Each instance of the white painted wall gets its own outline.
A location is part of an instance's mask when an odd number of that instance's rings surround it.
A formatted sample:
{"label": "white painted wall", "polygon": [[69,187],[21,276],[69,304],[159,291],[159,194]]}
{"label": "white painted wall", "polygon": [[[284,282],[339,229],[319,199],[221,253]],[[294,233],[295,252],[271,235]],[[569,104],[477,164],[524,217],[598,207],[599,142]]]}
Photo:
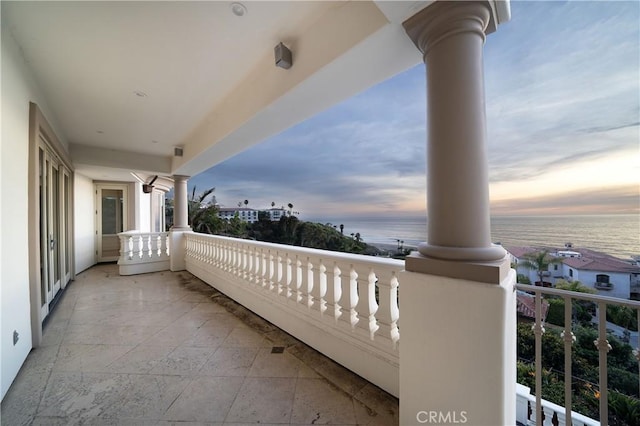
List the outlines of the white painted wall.
{"label": "white painted wall", "polygon": [[151,194],[145,194],[142,190],[142,184],[138,183],[135,184],[136,190],[136,203],[134,207],[136,216],[136,222],[138,226],[136,229],[145,232],[151,232]]}
{"label": "white painted wall", "polygon": [[[29,102],[36,102],[66,148],[66,145],[61,133],[56,130],[55,118],[48,108],[16,43],[6,25],[2,24],[1,55],[2,70],[1,75],[2,99],[1,120],[2,124],[1,139],[0,193],[1,203],[1,247],[0,268],[1,272],[0,291],[0,391],[3,398],[17,374],[31,348],[30,302],[29,293],[28,200],[28,173],[29,121]],[[16,345],[12,345],[14,329],[20,335]]]}
{"label": "white painted wall", "polygon": [[92,266],[96,263],[95,250],[95,216],[91,214],[95,209],[95,188],[92,179],[77,173],[74,174],[74,218],[75,222],[74,226],[75,240],[75,260],[76,274]]}
{"label": "white painted wall", "polygon": [[579,274],[581,283],[588,287],[595,288],[596,276],[600,274],[609,275],[610,281],[613,285],[612,290],[602,290],[596,289],[598,294],[604,296],[620,298],[625,299],[629,299],[630,295],[630,273],[607,272],[599,271],[581,270]]}

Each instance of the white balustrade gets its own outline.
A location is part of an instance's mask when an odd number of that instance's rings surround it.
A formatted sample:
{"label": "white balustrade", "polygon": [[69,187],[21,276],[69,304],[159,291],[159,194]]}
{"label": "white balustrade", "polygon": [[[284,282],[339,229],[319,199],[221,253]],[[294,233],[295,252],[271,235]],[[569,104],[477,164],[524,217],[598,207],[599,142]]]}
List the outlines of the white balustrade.
{"label": "white balustrade", "polygon": [[399,362],[398,345],[400,337],[397,324],[399,318],[398,299],[398,272],[404,268],[404,261],[274,244],[188,232],[185,233],[187,270],[261,316],[396,396],[399,388]]}
{"label": "white balustrade", "polygon": [[161,271],[169,269],[170,253],[169,237],[168,233],[145,233],[137,231],[128,231],[118,234],[120,241],[120,256],[118,262],[120,275],[129,275]]}

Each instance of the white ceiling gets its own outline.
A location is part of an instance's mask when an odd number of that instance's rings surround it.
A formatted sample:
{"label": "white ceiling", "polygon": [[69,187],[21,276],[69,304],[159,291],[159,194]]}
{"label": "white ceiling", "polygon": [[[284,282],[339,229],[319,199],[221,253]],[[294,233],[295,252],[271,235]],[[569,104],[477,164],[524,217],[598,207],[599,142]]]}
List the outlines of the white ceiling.
{"label": "white ceiling", "polygon": [[[331,2],[245,2],[249,12],[241,18],[232,14],[229,2],[3,2],[2,13],[43,91],[68,142],[74,144],[99,146],[145,153],[172,155],[174,145],[180,144],[184,138],[227,93],[238,84],[252,67],[281,40],[289,39],[329,8],[337,7]],[[137,91],[145,93],[146,97],[136,96]]]}
{"label": "white ceiling", "polygon": [[[401,25],[403,20],[430,4],[430,1],[244,1],[248,13],[242,17],[235,16],[228,1],[1,1],[2,26],[9,29],[42,91],[59,137],[67,144],[77,171],[94,179],[125,179],[134,171],[150,174],[196,174],[318,112],[420,62],[421,55],[406,35]],[[272,48],[282,41],[293,51],[294,65],[289,71],[275,68]],[[184,145],[185,158],[172,157],[175,145]]]}

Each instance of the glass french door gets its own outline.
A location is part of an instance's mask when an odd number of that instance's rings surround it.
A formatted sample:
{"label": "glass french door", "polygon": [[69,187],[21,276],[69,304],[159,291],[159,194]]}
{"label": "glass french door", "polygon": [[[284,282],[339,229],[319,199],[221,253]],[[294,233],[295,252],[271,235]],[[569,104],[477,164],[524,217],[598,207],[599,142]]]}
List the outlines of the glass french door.
{"label": "glass french door", "polygon": [[127,196],[127,185],[96,185],[96,194],[97,218],[96,222],[97,234],[97,252],[98,262],[109,262],[118,260],[120,252],[120,242],[117,234],[127,229],[127,208],[126,204]]}
{"label": "glass french door", "polygon": [[39,209],[40,258],[41,314],[40,318],[44,319],[48,315],[51,303],[59,292],[68,282],[71,276],[70,213],[71,185],[70,172],[45,145],[40,145],[38,159],[39,165]]}

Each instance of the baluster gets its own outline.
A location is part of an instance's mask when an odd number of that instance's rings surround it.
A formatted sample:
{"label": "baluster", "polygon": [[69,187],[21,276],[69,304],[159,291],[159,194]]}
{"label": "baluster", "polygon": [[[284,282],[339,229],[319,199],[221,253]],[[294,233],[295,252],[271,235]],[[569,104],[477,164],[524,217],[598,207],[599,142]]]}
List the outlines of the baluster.
{"label": "baluster", "polygon": [[251,279],[250,283],[260,288],[260,280],[261,258],[261,250],[259,247],[251,246],[250,250],[252,261],[251,275]]}
{"label": "baluster", "polygon": [[572,425],[571,411],[572,403],[572,390],[570,377],[572,377],[572,363],[571,359],[572,345],[576,339],[572,331],[572,298],[569,296],[563,296],[565,312],[564,313],[564,323],[565,327],[561,334],[561,337],[564,342],[564,357],[565,397],[564,403],[565,405],[565,413],[562,415],[566,420],[568,426]]}
{"label": "baluster", "polygon": [[309,309],[312,302],[310,293],[312,289],[313,285],[313,271],[314,267],[311,260],[308,256],[303,256],[301,262],[301,284],[298,288],[298,295],[297,299],[300,304],[306,308]]}
{"label": "baluster", "polygon": [[310,306],[313,310],[318,311],[322,316],[326,310],[326,302],[324,298],[327,290],[327,283],[326,268],[322,259],[318,259],[317,265],[314,270],[313,279],[313,286],[310,293]]}
{"label": "baluster", "polygon": [[295,302],[296,304],[300,302],[300,288],[303,280],[302,273],[302,263],[300,259],[300,256],[296,254],[292,260],[292,279],[290,288],[291,294],[291,300]]}
{"label": "baluster", "polygon": [[358,281],[358,303],[356,307],[359,319],[357,326],[361,330],[372,340],[374,340],[374,334],[379,328],[376,323],[375,314],[378,309],[378,305],[375,299],[375,289],[376,277],[372,268],[358,265],[362,270],[362,274],[359,274]]}
{"label": "baluster", "polygon": [[260,251],[260,273],[259,286],[264,290],[268,291],[269,287],[269,264],[268,266],[269,249],[261,246]]}
{"label": "baluster", "polygon": [[381,267],[378,273],[378,282],[377,282],[379,305],[378,311],[376,317],[379,327],[377,337],[388,341],[392,349],[396,350],[399,339],[399,333],[397,323],[399,312],[397,300],[398,282],[396,271]]}
{"label": "baluster", "polygon": [[164,237],[166,252],[166,256],[169,257],[170,257],[171,253],[170,238],[170,236],[167,232],[166,234],[165,232]]}
{"label": "baluster", "polygon": [[353,265],[347,266],[339,268],[346,273],[341,280],[342,290],[342,296],[340,300],[340,304],[342,309],[342,314],[339,319],[341,321],[347,324],[350,329],[354,330],[356,325],[359,320],[355,307],[358,302],[358,298],[357,281],[358,275]]}
{"label": "baluster", "polygon": [[132,236],[132,248],[133,256],[131,256],[135,259],[140,259],[142,256],[141,243],[141,239],[139,235],[134,235],[136,236]]}
{"label": "baluster", "polygon": [[341,281],[341,270],[335,261],[330,263],[326,269],[329,271],[326,275],[326,294],[325,292],[326,309],[327,315],[336,322],[341,315],[341,308],[339,304],[342,292]]}
{"label": "baluster", "polygon": [[283,295],[284,287],[285,289],[283,278],[284,277],[283,270],[283,264],[284,260],[282,256],[282,252],[279,250],[277,250],[274,258],[275,264],[275,276],[274,278],[276,286],[276,294],[279,296]]}
{"label": "baluster", "polygon": [[598,302],[598,339],[594,340],[594,345],[598,348],[599,354],[599,388],[600,396],[599,400],[600,416],[600,421],[604,426],[608,421],[608,398],[607,365],[607,354],[612,348],[607,339],[606,322],[606,302]]}
{"label": "baluster", "polygon": [[542,387],[542,341],[542,336],[545,332],[542,322],[541,294],[538,290],[535,294],[535,321],[532,327],[535,338],[535,409],[534,411],[536,419],[536,425],[542,425],[542,410],[541,405],[542,397],[541,399]]}
{"label": "baluster", "polygon": [[284,282],[283,295],[287,300],[291,300],[292,294],[293,293],[291,289],[293,281],[293,269],[291,256],[288,252],[285,253],[285,257],[283,265],[284,269],[283,273],[284,277]]}
{"label": "baluster", "polygon": [[552,426],[553,424],[553,418],[555,413],[553,409],[548,406],[544,405],[543,404],[542,410],[544,414],[543,423],[543,425],[547,425]]}
{"label": "baluster", "polygon": [[274,289],[276,289],[275,281],[273,281],[278,279],[275,272],[276,264],[276,260],[274,255],[272,249],[268,249],[266,253],[266,267],[265,288],[269,293],[274,292]]}

